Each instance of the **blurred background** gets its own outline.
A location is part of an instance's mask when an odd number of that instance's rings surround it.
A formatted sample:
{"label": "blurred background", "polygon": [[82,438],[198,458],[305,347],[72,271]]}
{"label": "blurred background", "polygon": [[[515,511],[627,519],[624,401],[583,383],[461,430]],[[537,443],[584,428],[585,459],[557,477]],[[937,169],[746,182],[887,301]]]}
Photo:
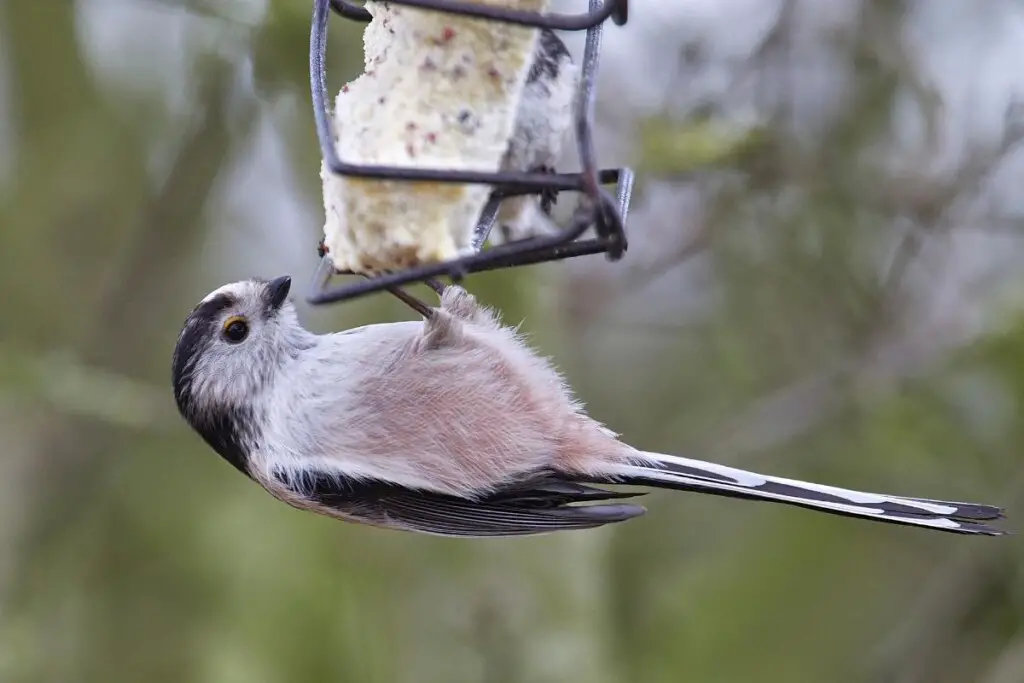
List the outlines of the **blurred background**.
{"label": "blurred background", "polygon": [[[342,524],[278,504],[207,449],[177,416],[170,391],[170,356],[181,323],[195,301],[225,281],[292,273],[301,317],[317,332],[411,316],[387,295],[312,309],[301,302],[322,225],[318,151],[308,97],[309,0],[0,0],[0,678],[1,683],[569,682],[606,683],[1020,683],[1024,678],[1024,579],[1021,539],[961,537],[722,498],[658,493],[647,498],[650,515],[613,529],[513,540],[445,540]],[[597,135],[602,166],[633,165],[640,172],[626,259],[609,265],[601,257],[472,277],[467,286],[556,359],[594,415],[635,445],[864,490],[1005,504],[1015,529],[1024,529],[1024,152],[1024,3],[1011,0],[633,0],[628,26],[607,28],[598,84]],[[361,27],[333,18],[328,71],[332,92],[361,71]],[[574,147],[567,143],[563,169],[577,169]],[[583,0],[562,0],[556,9],[582,12]],[[583,36],[566,38],[579,57]]]}

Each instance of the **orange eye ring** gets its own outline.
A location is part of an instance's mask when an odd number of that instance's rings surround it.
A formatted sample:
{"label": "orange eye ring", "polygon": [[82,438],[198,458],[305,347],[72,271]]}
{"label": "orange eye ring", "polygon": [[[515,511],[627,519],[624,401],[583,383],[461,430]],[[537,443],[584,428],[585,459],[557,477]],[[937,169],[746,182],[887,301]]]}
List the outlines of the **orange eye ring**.
{"label": "orange eye ring", "polygon": [[225,320],[222,330],[222,334],[225,340],[231,343],[236,344],[242,342],[248,336],[249,330],[249,324],[243,316],[234,315]]}

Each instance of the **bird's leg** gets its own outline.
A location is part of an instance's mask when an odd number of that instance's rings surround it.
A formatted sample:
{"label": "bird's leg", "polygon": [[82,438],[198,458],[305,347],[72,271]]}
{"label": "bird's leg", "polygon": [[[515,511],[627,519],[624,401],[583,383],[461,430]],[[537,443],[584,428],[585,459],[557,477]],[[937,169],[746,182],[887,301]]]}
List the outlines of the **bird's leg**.
{"label": "bird's leg", "polygon": [[[479,308],[474,297],[461,287],[453,285],[446,285],[435,278],[427,278],[423,282],[441,298],[440,307],[458,318],[472,322],[476,319]],[[437,308],[431,306],[417,297],[410,294],[398,287],[390,287],[389,292],[428,319],[436,316]]]}
{"label": "bird's leg", "polygon": [[462,287],[457,285],[446,285],[434,278],[429,278],[423,281],[429,287],[441,298],[440,308],[463,320],[473,321],[479,308],[474,297]]}
{"label": "bird's leg", "polygon": [[[396,286],[387,288],[387,291],[424,317],[429,318],[433,315],[434,309],[418,298],[405,292],[405,291]],[[317,249],[318,255],[322,260],[329,250],[325,243],[325,237],[319,241]],[[364,273],[364,277],[373,277]]]}
{"label": "bird's leg", "polygon": [[498,327],[497,321],[489,311],[479,305],[475,297],[460,285],[445,285],[433,277],[422,281],[440,296],[441,301],[438,308],[432,309],[432,315],[425,321],[423,341],[424,348],[439,348],[445,346],[457,346],[463,340],[463,323],[470,323],[479,326]]}
{"label": "bird's leg", "polygon": [[398,287],[389,287],[387,291],[424,317],[429,319],[434,316],[436,310],[420,299],[406,292]]}
{"label": "bird's leg", "polygon": [[447,286],[435,278],[428,278],[423,282],[439,296],[443,295],[444,292]]}
{"label": "bird's leg", "polygon": [[440,309],[458,319],[482,327],[499,328],[500,324],[494,313],[489,309],[479,304],[476,298],[460,285],[450,285],[443,288],[441,295]]}
{"label": "bird's leg", "polygon": [[[545,215],[550,217],[553,207],[557,203],[558,191],[550,189],[540,191],[540,208]],[[556,172],[553,167],[545,165],[541,165],[530,170],[530,172],[536,173],[555,174]]]}
{"label": "bird's leg", "polygon": [[[432,289],[441,299],[439,308],[444,313],[449,314],[456,319],[481,325],[498,325],[492,314],[479,305],[475,297],[462,287],[457,285],[446,285],[435,278],[428,278],[422,282]],[[388,291],[428,319],[437,323],[433,337],[443,337],[449,333],[449,326],[440,325],[438,310],[397,287],[388,288]],[[444,335],[437,331],[444,328]]]}

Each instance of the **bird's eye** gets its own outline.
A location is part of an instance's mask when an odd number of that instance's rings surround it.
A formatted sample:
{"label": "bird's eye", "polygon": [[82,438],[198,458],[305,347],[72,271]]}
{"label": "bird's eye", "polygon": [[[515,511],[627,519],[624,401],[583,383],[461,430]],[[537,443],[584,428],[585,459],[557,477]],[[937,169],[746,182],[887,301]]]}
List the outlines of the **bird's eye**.
{"label": "bird's eye", "polygon": [[231,316],[225,322],[223,328],[223,335],[226,340],[232,343],[239,343],[247,337],[249,330],[249,326],[244,317],[238,316]]}

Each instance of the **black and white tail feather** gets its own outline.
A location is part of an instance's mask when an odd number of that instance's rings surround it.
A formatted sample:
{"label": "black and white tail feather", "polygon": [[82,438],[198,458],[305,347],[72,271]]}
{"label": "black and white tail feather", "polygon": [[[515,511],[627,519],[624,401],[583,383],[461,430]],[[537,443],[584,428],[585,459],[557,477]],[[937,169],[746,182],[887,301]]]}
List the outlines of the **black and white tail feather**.
{"label": "black and white tail feather", "polygon": [[771,477],[721,465],[669,455],[638,452],[631,462],[604,466],[598,474],[583,475],[547,470],[477,497],[467,498],[411,489],[378,481],[358,481],[339,476],[318,477],[316,487],[299,487],[305,497],[326,512],[372,524],[441,536],[474,537],[519,536],[599,527],[632,519],[646,513],[643,506],[622,502],[646,492],[610,491],[591,484],[634,485],[780,503],[832,514],[961,534],[1000,536],[1008,532],[983,523],[1005,517],[1001,509],[993,506],[868,493],[778,477]]}
{"label": "black and white tail feather", "polygon": [[618,466],[604,478],[587,479],[588,483],[638,485],[786,504],[838,515],[861,518],[887,523],[923,527],[954,533],[999,536],[1008,532],[982,522],[1004,518],[1003,510],[996,506],[868,493],[785,478],[768,476],[731,467],[664,454],[639,452],[632,462]]}

